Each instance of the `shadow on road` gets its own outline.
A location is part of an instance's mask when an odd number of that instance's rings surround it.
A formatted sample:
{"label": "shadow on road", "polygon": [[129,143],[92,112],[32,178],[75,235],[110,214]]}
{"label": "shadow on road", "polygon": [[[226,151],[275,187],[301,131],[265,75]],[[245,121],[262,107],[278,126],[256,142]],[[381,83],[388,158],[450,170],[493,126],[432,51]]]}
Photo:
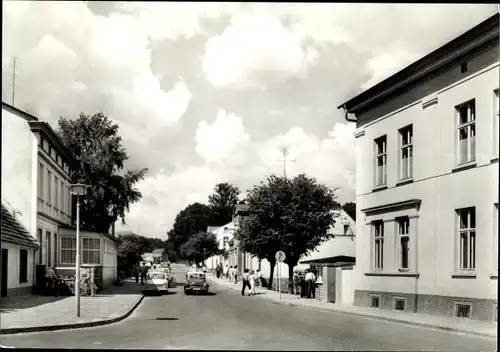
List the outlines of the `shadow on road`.
{"label": "shadow on road", "polygon": [[179,318],[169,317],[164,317],[160,318],[155,318],[155,320],[166,321],[175,321],[179,320]]}
{"label": "shadow on road", "polygon": [[57,297],[55,296],[33,295],[26,295],[28,296],[23,296],[3,297],[0,301],[0,313],[6,313],[14,311],[21,309],[21,310],[55,302],[67,298],[66,296],[61,296]]}
{"label": "shadow on road", "polygon": [[178,293],[174,291],[158,292],[151,291],[147,291],[143,293],[145,294],[143,295],[150,296],[165,296],[174,295]]}

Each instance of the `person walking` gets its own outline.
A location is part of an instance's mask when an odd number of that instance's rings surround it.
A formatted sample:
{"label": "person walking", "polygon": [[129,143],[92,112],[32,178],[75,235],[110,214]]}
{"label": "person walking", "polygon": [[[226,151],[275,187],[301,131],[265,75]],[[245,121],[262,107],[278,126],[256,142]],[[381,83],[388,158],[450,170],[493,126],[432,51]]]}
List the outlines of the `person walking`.
{"label": "person walking", "polygon": [[236,264],[234,267],[234,283],[237,284],[238,282],[238,267]]}
{"label": "person walking", "polygon": [[136,263],[133,269],[134,270],[135,282],[138,283],[139,281],[140,271],[140,267],[138,263]]}
{"label": "person walking", "polygon": [[315,279],[314,275],[311,270],[308,269],[306,272],[305,278],[306,286],[306,297],[310,299],[311,297],[312,299],[313,284],[314,286]]}
{"label": "person walking", "polygon": [[255,295],[255,291],[256,277],[254,270],[251,270],[250,273],[249,277],[250,291],[250,295],[254,296]]}
{"label": "person walking", "polygon": [[262,286],[262,273],[259,269],[256,271],[255,278],[255,282],[256,286]]}
{"label": "person walking", "polygon": [[293,275],[293,293],[297,296],[299,295],[299,291],[300,287],[299,288],[300,279],[299,270],[295,269]]}
{"label": "person walking", "polygon": [[[248,286],[249,289],[251,289],[251,287],[249,279],[249,272],[246,268],[242,276],[242,286],[241,295],[244,296],[245,294],[245,290]],[[237,283],[236,281],[235,283]]]}
{"label": "person walking", "polygon": [[140,269],[141,269],[140,271],[141,281],[141,285],[144,285],[144,282],[147,281],[147,276],[148,268],[147,266],[143,264]]}
{"label": "person walking", "polygon": [[227,264],[226,263],[223,269],[223,277],[226,279],[228,279],[228,272],[229,268]]}
{"label": "person walking", "polygon": [[300,276],[299,283],[300,297],[302,298],[306,298],[306,288],[305,273],[301,272],[299,278]]}

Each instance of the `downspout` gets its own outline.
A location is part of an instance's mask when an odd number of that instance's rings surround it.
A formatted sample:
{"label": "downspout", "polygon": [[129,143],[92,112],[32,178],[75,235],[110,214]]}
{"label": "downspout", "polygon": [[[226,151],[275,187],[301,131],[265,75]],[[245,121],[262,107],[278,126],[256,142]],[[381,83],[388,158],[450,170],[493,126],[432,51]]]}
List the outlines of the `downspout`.
{"label": "downspout", "polygon": [[356,119],[352,119],[348,117],[349,112],[344,104],[343,106],[342,104],[343,111],[344,109],[345,117],[346,121],[351,122],[357,123],[358,121]]}

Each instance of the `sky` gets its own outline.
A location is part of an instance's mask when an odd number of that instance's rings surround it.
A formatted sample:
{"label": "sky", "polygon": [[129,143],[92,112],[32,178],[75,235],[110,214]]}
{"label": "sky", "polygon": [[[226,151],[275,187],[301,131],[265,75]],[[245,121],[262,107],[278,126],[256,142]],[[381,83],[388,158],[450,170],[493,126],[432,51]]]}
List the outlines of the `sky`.
{"label": "sky", "polygon": [[143,194],[142,200],[131,207],[126,226],[119,225],[116,229],[132,231],[148,237],[164,238],[179,211],[194,202],[205,203],[218,182],[230,182],[245,191],[272,174],[283,175],[281,148],[289,148],[288,176],[304,173],[337,190],[338,202],[355,201],[355,125],[347,122],[337,106],[447,42],[495,13],[497,5],[409,4],[216,3],[100,2],[53,2],[3,1],[2,100],[12,104],[12,87],[13,57],[17,57],[16,70],[15,105],[56,126],[60,116],[77,118],[80,112],[91,114],[102,111],[117,124],[130,158],[126,168],[149,168],[148,176],[136,186]]}

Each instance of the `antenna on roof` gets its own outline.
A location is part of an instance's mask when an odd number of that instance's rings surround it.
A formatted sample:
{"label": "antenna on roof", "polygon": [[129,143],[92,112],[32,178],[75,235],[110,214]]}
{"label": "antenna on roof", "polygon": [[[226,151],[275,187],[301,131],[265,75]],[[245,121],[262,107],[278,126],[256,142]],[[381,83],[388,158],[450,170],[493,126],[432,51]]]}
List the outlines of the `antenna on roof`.
{"label": "antenna on roof", "polygon": [[297,160],[293,159],[287,159],[288,153],[288,147],[284,147],[280,149],[282,149],[283,159],[277,161],[283,162],[283,166],[284,178],[288,177],[287,176],[287,162],[294,162]]}

